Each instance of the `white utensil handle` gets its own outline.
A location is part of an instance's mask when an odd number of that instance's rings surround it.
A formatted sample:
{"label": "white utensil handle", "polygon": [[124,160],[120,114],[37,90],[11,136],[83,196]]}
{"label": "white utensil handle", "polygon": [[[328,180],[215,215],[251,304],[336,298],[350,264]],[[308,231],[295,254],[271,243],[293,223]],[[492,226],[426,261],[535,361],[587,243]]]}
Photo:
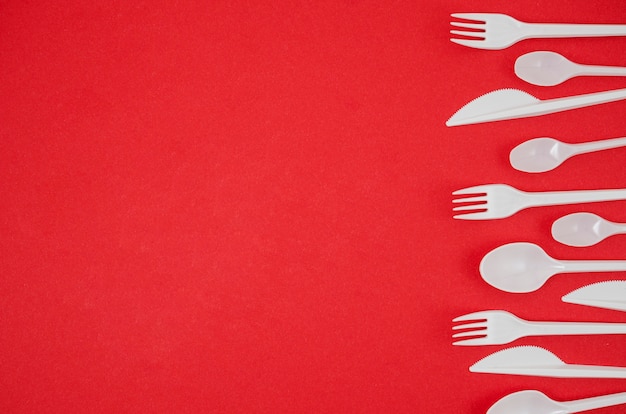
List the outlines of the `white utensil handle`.
{"label": "white utensil handle", "polygon": [[567,407],[571,413],[575,413],[607,407],[626,403],[626,392],[622,393],[619,393],[595,397],[560,403]]}
{"label": "white utensil handle", "polygon": [[594,24],[558,24],[535,23],[527,25],[533,36],[538,37],[560,38],[561,37],[593,37],[616,36],[626,36],[626,25]]}
{"label": "white utensil handle", "polygon": [[607,103],[626,99],[626,89],[620,89],[586,94],[553,99],[542,101],[538,104],[520,108],[515,108],[510,111],[530,112],[531,111],[536,114],[549,114],[554,112],[581,108],[593,105]]}
{"label": "white utensil handle", "polygon": [[572,335],[595,334],[626,334],[626,324],[614,323],[593,323],[587,322],[583,323],[579,322],[530,322],[530,327],[534,335]]}
{"label": "white utensil handle", "polygon": [[570,260],[560,260],[559,262],[563,265],[563,269],[559,269],[561,273],[575,273],[598,272],[603,272],[626,271],[626,261],[622,260],[576,260],[578,261]]}
{"label": "white utensil handle", "polygon": [[565,369],[562,369],[563,373],[563,377],[574,378],[626,378],[626,368],[622,367],[608,366],[602,366],[584,365],[566,364]]}
{"label": "white utensil handle", "polygon": [[505,374],[565,378],[621,378],[626,379],[626,368],[622,367],[582,365],[565,364],[560,366],[513,367],[499,368],[492,368],[480,372],[499,374]]}
{"label": "white utensil handle", "polygon": [[[626,137],[622,137],[620,138],[615,138],[602,140],[583,143],[576,144],[572,144],[577,155],[578,154],[592,152],[596,151],[605,150],[626,146]],[[626,77],[626,67],[624,71]]]}
{"label": "white utensil handle", "polygon": [[607,201],[626,200],[626,189],[608,189],[606,190],[582,190],[566,191],[544,192],[526,193],[529,197],[529,204],[532,206],[540,206],[559,205]]}
{"label": "white utensil handle", "polygon": [[579,65],[581,70],[580,75],[589,76],[626,76],[626,67],[608,66],[584,65]]}

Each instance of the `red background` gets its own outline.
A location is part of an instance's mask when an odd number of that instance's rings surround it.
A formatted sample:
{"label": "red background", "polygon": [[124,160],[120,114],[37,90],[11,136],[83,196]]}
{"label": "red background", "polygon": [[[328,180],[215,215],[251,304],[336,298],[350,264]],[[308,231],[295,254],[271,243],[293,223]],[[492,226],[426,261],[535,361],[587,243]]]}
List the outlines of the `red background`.
{"label": "red background", "polygon": [[[442,1],[106,2],[60,2],[6,1],[0,2],[0,263],[0,411],[10,413],[63,412],[237,412],[482,413],[505,393],[537,388],[555,399],[567,400],[626,390],[625,380],[550,379],[468,373],[471,364],[502,346],[460,348],[451,346],[451,318],[478,309],[506,309],[528,319],[626,321],[624,313],[561,303],[560,296],[583,285],[621,275],[557,275],[536,293],[513,296],[484,284],[476,269],[484,253],[513,240],[539,243],[551,256],[566,259],[625,259],[626,237],[614,237],[593,248],[578,249],[560,245],[549,237],[550,223],[566,213],[587,209],[615,221],[626,221],[625,202],[527,210],[505,220],[470,222],[452,220],[451,191],[471,185],[501,181],[528,190],[626,187],[625,149],[576,157],[551,173],[531,175],[514,171],[507,162],[509,149],[527,139],[544,135],[575,142],[623,136],[626,101],[542,117],[450,128],[443,123],[468,100],[501,87],[521,88],[543,99],[626,87],[624,78],[578,78],[552,88],[530,86],[513,76],[513,64],[518,55],[535,50],[553,50],[582,63],[626,66],[626,38],[528,40],[501,51],[482,51],[449,43],[449,13],[475,11],[503,12],[530,22],[626,23],[623,0],[560,2]],[[545,346],[570,363],[626,365],[624,336],[527,338],[513,343]],[[624,412],[619,406],[597,412]]]}

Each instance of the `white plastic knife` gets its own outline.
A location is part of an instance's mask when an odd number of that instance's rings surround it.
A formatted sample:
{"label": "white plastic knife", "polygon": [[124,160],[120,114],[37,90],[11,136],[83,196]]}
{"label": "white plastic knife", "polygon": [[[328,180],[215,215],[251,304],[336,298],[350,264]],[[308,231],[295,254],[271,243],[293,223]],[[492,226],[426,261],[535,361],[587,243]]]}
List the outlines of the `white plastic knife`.
{"label": "white plastic knife", "polygon": [[585,286],[573,291],[562,297],[563,302],[596,307],[621,311],[626,311],[626,280],[615,280],[611,281],[599,282]]}
{"label": "white plastic knife", "polygon": [[521,90],[515,89],[499,89],[483,95],[469,102],[460,109],[446,122],[446,126],[456,126],[511,119],[537,116],[542,115],[626,99],[626,89],[620,89],[545,100],[541,100]]}
{"label": "white plastic knife", "polygon": [[537,376],[563,378],[626,378],[626,367],[571,364],[566,363],[551,352],[543,348],[535,346],[519,346],[498,351],[482,359],[471,366],[469,370],[472,372],[483,373]]}

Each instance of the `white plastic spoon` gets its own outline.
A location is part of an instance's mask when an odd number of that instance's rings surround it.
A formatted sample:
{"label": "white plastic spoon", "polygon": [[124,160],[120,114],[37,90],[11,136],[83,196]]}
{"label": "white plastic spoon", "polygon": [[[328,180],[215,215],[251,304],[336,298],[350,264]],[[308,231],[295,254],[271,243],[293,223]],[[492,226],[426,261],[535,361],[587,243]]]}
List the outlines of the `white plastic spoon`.
{"label": "white plastic spoon", "polygon": [[608,139],[604,140],[573,144],[565,143],[549,137],[531,139],[520,144],[512,150],[509,157],[511,165],[516,169],[520,171],[532,173],[538,173],[553,170],[566,160],[576,155],[626,146],[626,137]]}
{"label": "white plastic spoon", "polygon": [[502,398],[489,408],[486,414],[559,414],[576,413],[606,407],[622,404],[626,403],[626,393],[620,393],[601,396],[564,402],[554,401],[541,392],[534,390],[525,390],[510,394]]}
{"label": "white plastic spoon", "polygon": [[555,240],[565,245],[577,247],[585,247],[594,245],[610,236],[618,234],[626,234],[626,224],[616,223],[607,220],[595,214],[582,212],[570,214],[560,218],[553,223],[551,230],[552,235]]}
{"label": "white plastic spoon", "polygon": [[482,277],[487,283],[500,290],[513,293],[525,293],[535,291],[545,284],[548,279],[558,273],[601,272],[626,271],[626,261],[606,260],[585,261],[581,260],[574,261],[558,260],[549,256],[538,246],[531,243],[519,242],[504,245],[497,248],[485,255],[480,264],[479,270]]}
{"label": "white plastic spoon", "polygon": [[514,67],[516,75],[521,79],[532,84],[542,86],[552,86],[557,85],[575,76],[626,76],[626,68],[622,67],[612,66],[585,65],[572,62],[563,56],[557,53],[546,51],[538,51],[525,54],[519,57],[516,61]]}

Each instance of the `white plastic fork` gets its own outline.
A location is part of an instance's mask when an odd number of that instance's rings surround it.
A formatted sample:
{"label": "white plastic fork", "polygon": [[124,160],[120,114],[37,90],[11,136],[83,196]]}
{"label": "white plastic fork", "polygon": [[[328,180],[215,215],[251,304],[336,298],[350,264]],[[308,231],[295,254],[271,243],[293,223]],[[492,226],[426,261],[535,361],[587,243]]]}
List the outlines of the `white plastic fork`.
{"label": "white plastic fork", "polygon": [[626,189],[584,190],[557,191],[545,192],[525,192],[504,184],[489,184],[465,188],[451,193],[455,196],[472,195],[467,197],[453,199],[453,203],[472,203],[454,207],[453,211],[468,212],[452,216],[456,219],[473,220],[484,220],[506,218],[523,209],[531,207],[547,206],[607,201],[626,200]]}
{"label": "white plastic fork", "polygon": [[453,326],[454,331],[465,330],[454,334],[452,338],[462,338],[473,337],[454,342],[453,345],[468,346],[495,345],[507,344],[523,337],[532,336],[563,335],[615,334],[626,334],[626,324],[614,323],[568,322],[546,322],[528,321],[502,310],[490,310],[471,313],[455,318],[453,322],[471,322]]}
{"label": "white plastic fork", "polygon": [[490,13],[453,13],[452,17],[457,19],[472,20],[474,23],[452,21],[451,25],[456,27],[465,28],[471,30],[451,30],[450,34],[468,37],[473,39],[461,38],[451,38],[452,42],[465,46],[480,49],[497,50],[506,48],[522,40],[532,38],[598,37],[611,36],[626,36],[626,25],[604,24],[563,24],[541,23],[530,23],[522,22],[504,14]]}

